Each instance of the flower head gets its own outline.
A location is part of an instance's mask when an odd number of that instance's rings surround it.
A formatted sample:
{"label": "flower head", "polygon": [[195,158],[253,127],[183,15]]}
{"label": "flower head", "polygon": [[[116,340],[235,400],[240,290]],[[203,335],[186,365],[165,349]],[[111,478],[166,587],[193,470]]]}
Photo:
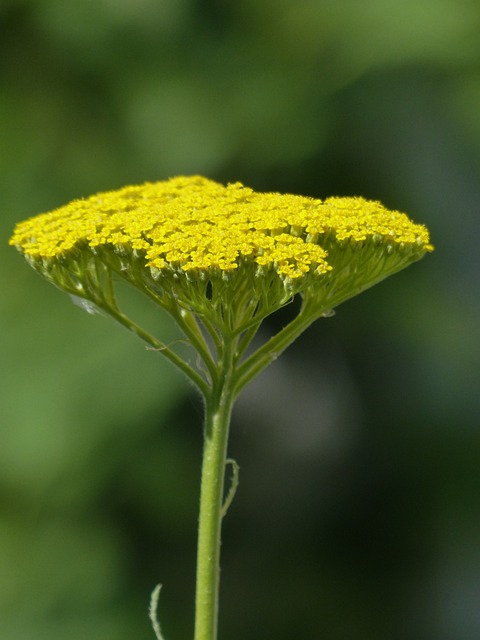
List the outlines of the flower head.
{"label": "flower head", "polygon": [[36,216],[18,224],[10,243],[18,248],[35,268],[60,288],[101,305],[106,303],[106,292],[113,273],[150,292],[167,308],[177,305],[221,323],[226,319],[226,303],[230,310],[231,321],[242,322],[256,314],[265,315],[283,305],[297,293],[315,298],[320,305],[330,308],[421,257],[432,249],[427,228],[411,221],[405,214],[388,210],[379,203],[359,198],[331,198],[324,200],[274,193],[258,193],[238,183],[225,186],[199,176],[174,178],[167,181],[127,187],[75,201],[54,211]]}

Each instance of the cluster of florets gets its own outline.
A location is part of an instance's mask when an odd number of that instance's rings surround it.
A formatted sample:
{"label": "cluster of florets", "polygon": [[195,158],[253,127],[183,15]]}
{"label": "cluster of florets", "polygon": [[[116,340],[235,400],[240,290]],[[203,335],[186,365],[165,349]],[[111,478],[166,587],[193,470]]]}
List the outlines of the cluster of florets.
{"label": "cluster of florets", "polygon": [[415,247],[422,253],[431,250],[427,228],[411,221],[405,214],[388,210],[379,203],[359,198],[330,198],[324,201],[299,196],[274,193],[258,193],[238,183],[225,186],[200,176],[174,178],[167,181],[127,187],[75,201],[50,213],[42,214],[18,224],[10,243],[16,246],[28,257],[50,259],[66,258],[80,246],[96,247],[109,246],[118,252],[129,249],[144,257],[144,264],[157,272],[172,269],[188,272],[233,271],[247,260],[264,267],[273,267],[279,276],[293,280],[313,271],[317,274],[326,274],[331,268],[324,238],[340,242],[362,243],[370,239],[377,244],[401,247]]}

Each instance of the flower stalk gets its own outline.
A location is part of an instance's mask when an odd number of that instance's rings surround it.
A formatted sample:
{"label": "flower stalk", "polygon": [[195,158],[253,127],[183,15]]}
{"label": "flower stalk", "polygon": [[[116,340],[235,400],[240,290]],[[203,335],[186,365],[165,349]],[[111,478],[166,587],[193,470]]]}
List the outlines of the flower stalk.
{"label": "flower stalk", "polygon": [[201,484],[197,556],[196,598],[195,605],[195,629],[194,640],[217,640],[220,559],[221,529],[224,508],[224,484],[227,456],[227,447],[231,416],[234,400],[231,377],[232,365],[228,347],[224,356],[224,364],[220,378],[206,401],[205,410],[205,426]]}

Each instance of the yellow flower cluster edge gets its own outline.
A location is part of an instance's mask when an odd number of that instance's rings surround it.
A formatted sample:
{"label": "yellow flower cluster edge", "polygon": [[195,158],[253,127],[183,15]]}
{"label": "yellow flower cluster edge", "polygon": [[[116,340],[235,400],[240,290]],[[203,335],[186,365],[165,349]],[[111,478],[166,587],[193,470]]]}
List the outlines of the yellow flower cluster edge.
{"label": "yellow flower cluster edge", "polygon": [[216,270],[226,273],[234,271],[245,261],[252,261],[261,267],[273,267],[279,276],[294,280],[308,273],[325,274],[332,269],[326,247],[331,248],[332,242],[340,248],[345,243],[362,246],[370,241],[391,251],[407,248],[420,255],[433,250],[426,227],[411,221],[406,214],[386,209],[382,204],[359,197],[332,197],[323,201],[297,195],[257,192],[237,182],[226,186],[200,176],[181,176],[164,181],[122,188],[74,201],[51,212],[38,215],[18,224],[10,242],[28,257],[45,261],[67,258],[79,248],[87,246],[92,250],[108,246],[120,254],[127,250],[144,257],[145,265],[155,272],[171,269],[195,273]]}

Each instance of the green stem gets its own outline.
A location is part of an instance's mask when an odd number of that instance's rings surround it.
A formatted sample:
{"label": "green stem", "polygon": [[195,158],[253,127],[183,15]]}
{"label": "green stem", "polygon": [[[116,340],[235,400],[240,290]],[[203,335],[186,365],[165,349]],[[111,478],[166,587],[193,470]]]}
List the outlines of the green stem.
{"label": "green stem", "polygon": [[154,292],[148,286],[142,286],[142,290],[144,294],[165,309],[174,319],[178,325],[188,338],[202,360],[208,371],[209,375],[213,377],[216,371],[216,367],[209,349],[204,337],[194,316],[191,312],[172,303],[166,304],[164,300]]}
{"label": "green stem", "polygon": [[280,355],[290,344],[318,318],[325,314],[326,310],[321,308],[315,308],[315,306],[310,300],[304,301],[303,305],[297,316],[287,325],[280,331],[272,337],[244,361],[237,369],[234,387],[235,396],[255,377]]}
{"label": "green stem", "polygon": [[199,523],[197,558],[196,604],[194,640],[217,640],[219,586],[219,578],[221,523],[223,515],[223,500],[227,445],[229,428],[234,398],[231,382],[233,370],[232,352],[233,346],[226,337],[224,356],[218,381],[206,398],[205,421],[205,434],[202,469]]}
{"label": "green stem", "polygon": [[198,388],[203,395],[207,394],[209,389],[207,382],[184,360],[165,344],[153,336],[122,313],[117,309],[99,301],[96,304],[118,322],[127,328],[156,350],[160,351],[163,355],[181,370]]}

